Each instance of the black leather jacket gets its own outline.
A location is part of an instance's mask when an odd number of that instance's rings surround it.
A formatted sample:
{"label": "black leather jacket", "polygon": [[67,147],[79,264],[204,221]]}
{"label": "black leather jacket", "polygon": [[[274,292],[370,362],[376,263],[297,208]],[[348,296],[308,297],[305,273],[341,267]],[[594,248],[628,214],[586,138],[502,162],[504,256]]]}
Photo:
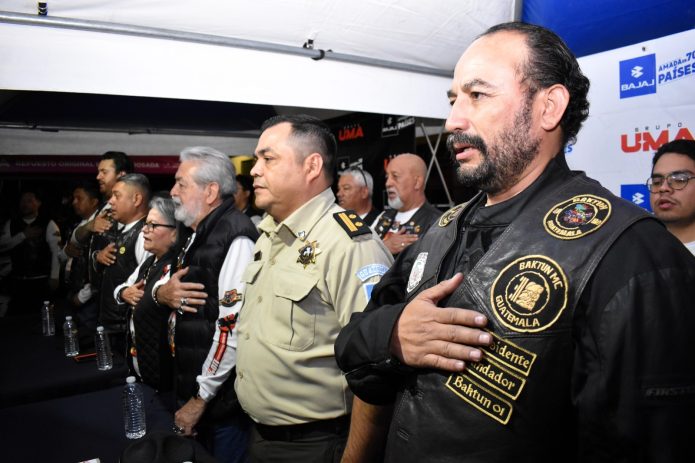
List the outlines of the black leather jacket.
{"label": "black leather jacket", "polygon": [[[695,341],[688,333],[695,324],[695,259],[661,225],[581,175],[572,173],[560,162],[553,162],[540,179],[518,198],[503,207],[506,224],[492,213],[476,223],[476,214],[484,210],[477,201],[446,213],[413,250],[409,259],[399,259],[377,287],[365,313],[355,315],[336,342],[336,357],[355,395],[370,403],[396,403],[386,449],[386,461],[455,461],[459,462],[556,461],[688,461],[694,454],[686,431],[695,403]],[[485,350],[485,360],[460,374],[398,367],[389,354],[390,334],[406,302],[463,267],[464,283],[443,303],[447,306],[472,308],[483,312],[489,319],[488,329],[495,335],[495,346]],[[466,260],[474,254],[465,248],[471,233],[486,236],[488,226],[498,229],[481,241],[482,255],[466,266]]]}

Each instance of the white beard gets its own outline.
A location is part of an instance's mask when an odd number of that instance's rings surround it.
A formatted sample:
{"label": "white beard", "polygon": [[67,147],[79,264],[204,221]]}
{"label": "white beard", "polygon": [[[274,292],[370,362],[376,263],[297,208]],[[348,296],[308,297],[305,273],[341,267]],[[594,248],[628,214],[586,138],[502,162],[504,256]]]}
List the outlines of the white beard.
{"label": "white beard", "polygon": [[396,197],[392,199],[388,197],[388,206],[394,209],[399,210],[404,206],[403,202],[396,192]]}

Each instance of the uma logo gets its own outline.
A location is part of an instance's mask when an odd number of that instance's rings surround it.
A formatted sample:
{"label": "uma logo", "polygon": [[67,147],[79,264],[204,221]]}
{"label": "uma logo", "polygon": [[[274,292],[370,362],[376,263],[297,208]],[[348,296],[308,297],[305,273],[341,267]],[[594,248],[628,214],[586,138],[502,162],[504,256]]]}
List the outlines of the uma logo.
{"label": "uma logo", "polygon": [[[680,122],[673,128],[671,123],[666,124],[666,128],[662,130],[660,124],[653,127],[648,127],[643,131],[637,128],[634,134],[622,134],[620,139],[621,149],[624,153],[649,152],[651,154],[663,144],[673,140],[691,140],[695,139],[689,128],[683,126]],[[677,132],[674,132],[677,128]]]}
{"label": "uma logo", "polygon": [[342,141],[346,141],[364,137],[364,132],[362,126],[359,124],[349,126],[339,129],[338,140],[342,142]]}
{"label": "uma logo", "polygon": [[620,99],[656,93],[656,65],[655,54],[651,54],[640,57],[622,61],[619,62],[620,78]]}

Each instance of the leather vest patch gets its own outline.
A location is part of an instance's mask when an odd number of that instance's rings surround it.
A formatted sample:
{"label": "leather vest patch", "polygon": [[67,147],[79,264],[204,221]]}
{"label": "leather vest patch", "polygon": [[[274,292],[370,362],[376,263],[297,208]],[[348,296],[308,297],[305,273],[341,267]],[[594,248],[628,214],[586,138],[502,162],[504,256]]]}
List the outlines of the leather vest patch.
{"label": "leather vest patch", "polygon": [[490,301],[493,311],[499,322],[511,330],[519,332],[540,332],[552,326],[558,319],[567,306],[568,298],[568,283],[566,275],[557,262],[545,256],[539,255],[528,255],[515,260],[504,268],[497,276],[490,291]]}
{"label": "leather vest patch", "polygon": [[494,341],[491,346],[483,348],[485,355],[481,362],[468,364],[465,372],[451,374],[445,383],[446,387],[463,400],[487,416],[504,425],[508,424],[513,414],[515,401],[522,392],[537,356],[533,353],[510,341],[488,331],[493,337]]}
{"label": "leather vest patch", "polygon": [[444,227],[448,225],[452,221],[456,218],[463,209],[466,204],[467,203],[460,204],[450,209],[441,216],[438,222],[438,227]]}
{"label": "leather vest patch", "polygon": [[609,219],[611,212],[611,203],[606,199],[589,194],[575,196],[555,205],[545,216],[543,222],[546,231],[553,237],[564,240],[572,240],[580,238],[599,229]]}
{"label": "leather vest patch", "polygon": [[407,292],[411,292],[420,282],[424,273],[425,265],[427,261],[428,252],[422,252],[418,254],[418,255],[412,266],[407,286]]}

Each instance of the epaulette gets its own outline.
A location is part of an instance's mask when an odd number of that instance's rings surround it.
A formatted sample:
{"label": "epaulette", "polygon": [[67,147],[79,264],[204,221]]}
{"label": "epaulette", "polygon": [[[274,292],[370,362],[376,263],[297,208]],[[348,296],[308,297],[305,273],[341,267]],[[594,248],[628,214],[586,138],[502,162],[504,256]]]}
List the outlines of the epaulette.
{"label": "epaulette", "polygon": [[351,210],[347,210],[340,212],[334,213],[333,217],[351,238],[362,235],[371,233],[372,232],[368,225],[364,223],[356,212]]}
{"label": "epaulette", "polygon": [[463,209],[469,202],[466,202],[455,206],[444,213],[440,218],[438,222],[438,226],[445,227],[457,217]]}

